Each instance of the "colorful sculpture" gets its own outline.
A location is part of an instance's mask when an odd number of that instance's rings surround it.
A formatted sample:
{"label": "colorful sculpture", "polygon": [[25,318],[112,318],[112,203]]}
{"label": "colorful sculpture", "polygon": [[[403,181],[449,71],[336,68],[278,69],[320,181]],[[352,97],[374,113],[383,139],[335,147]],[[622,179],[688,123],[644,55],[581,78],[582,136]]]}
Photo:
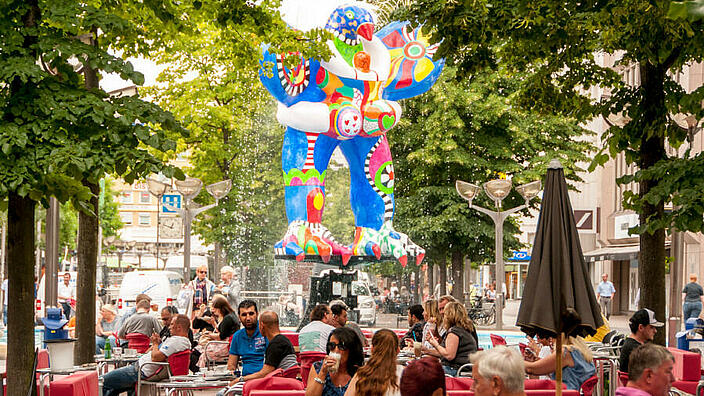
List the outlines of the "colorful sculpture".
{"label": "colorful sculpture", "polygon": [[[307,255],[319,255],[325,263],[334,255],[340,255],[345,265],[353,255],[394,256],[405,266],[409,255],[416,258],[416,264],[421,262],[425,252],[404,234],[394,230],[394,170],[386,132],[396,125],[401,115],[401,108],[395,100],[417,96],[429,90],[439,76],[445,61],[433,61],[432,56],[437,47],[430,45],[419,29],[411,30],[406,23],[394,22],[375,34],[373,17],[368,10],[355,4],[337,7],[329,17],[325,28],[335,36],[328,44],[334,55],[328,62],[302,58],[299,54],[272,54],[265,49],[260,77],[264,86],[279,102],[277,120],[286,126],[282,157],[282,164],[285,187],[285,203],[289,226],[284,238],[275,245],[275,254],[294,255],[299,262]],[[353,246],[342,246],[322,224],[325,195],[325,175],[331,155],[338,145],[348,161],[351,175],[350,200],[356,226]],[[297,66],[291,70],[283,65],[287,56],[299,57]],[[273,64],[273,73],[266,66]]]}

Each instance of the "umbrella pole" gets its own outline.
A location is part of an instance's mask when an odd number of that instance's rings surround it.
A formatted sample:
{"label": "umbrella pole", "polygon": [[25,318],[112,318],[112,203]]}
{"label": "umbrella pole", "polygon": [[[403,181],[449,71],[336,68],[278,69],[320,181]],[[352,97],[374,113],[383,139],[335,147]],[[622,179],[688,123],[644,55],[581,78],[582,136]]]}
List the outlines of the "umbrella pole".
{"label": "umbrella pole", "polygon": [[561,332],[556,339],[556,373],[555,377],[556,383],[556,396],[562,396],[562,372],[563,366],[562,362],[563,352],[562,353],[563,336]]}

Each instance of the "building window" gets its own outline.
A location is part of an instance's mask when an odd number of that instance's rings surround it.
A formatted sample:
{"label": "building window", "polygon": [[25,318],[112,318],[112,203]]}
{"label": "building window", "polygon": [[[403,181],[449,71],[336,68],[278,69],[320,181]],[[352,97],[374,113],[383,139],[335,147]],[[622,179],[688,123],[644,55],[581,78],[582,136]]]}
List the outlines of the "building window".
{"label": "building window", "polygon": [[139,225],[147,225],[147,226],[151,224],[151,215],[148,213],[140,213],[139,216]]}
{"label": "building window", "polygon": [[149,192],[141,192],[140,195],[140,203],[150,203],[151,199],[151,196]]}
{"label": "building window", "polygon": [[122,191],[120,195],[120,203],[127,204],[131,204],[132,202],[132,192],[130,191]]}
{"label": "building window", "polygon": [[133,222],[133,216],[132,212],[120,212],[120,217],[123,224],[127,225],[131,225]]}

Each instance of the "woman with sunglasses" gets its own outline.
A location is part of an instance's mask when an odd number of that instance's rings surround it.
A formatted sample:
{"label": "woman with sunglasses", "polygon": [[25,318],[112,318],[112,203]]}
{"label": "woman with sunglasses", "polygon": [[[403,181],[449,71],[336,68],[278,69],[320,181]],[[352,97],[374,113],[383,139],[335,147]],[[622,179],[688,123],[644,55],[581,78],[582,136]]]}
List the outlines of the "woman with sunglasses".
{"label": "woman with sunglasses", "polygon": [[[352,378],[355,374],[358,368],[362,366],[364,362],[362,345],[359,338],[353,330],[345,327],[341,327],[332,331],[329,337],[326,349],[328,355],[324,360],[314,363],[307,382],[306,396],[343,396]],[[337,363],[336,359],[330,356],[331,351],[340,354],[339,368],[335,371],[331,370]]]}
{"label": "woman with sunglasses", "polygon": [[400,351],[399,346],[399,338],[394,332],[388,329],[381,329],[375,333],[372,339],[372,345],[371,356],[368,362],[357,371],[350,384],[344,396],[400,396],[400,388],[399,383],[404,367],[397,364],[397,356]]}

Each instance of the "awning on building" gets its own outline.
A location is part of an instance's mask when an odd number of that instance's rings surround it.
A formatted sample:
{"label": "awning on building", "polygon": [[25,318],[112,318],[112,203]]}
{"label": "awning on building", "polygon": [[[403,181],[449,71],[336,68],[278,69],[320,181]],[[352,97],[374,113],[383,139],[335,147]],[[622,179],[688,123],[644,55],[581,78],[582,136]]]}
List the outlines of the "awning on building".
{"label": "awning on building", "polygon": [[616,246],[599,248],[588,252],[584,252],[585,261],[590,262],[609,260],[629,260],[638,258],[639,249],[639,245],[631,245],[627,246]]}

